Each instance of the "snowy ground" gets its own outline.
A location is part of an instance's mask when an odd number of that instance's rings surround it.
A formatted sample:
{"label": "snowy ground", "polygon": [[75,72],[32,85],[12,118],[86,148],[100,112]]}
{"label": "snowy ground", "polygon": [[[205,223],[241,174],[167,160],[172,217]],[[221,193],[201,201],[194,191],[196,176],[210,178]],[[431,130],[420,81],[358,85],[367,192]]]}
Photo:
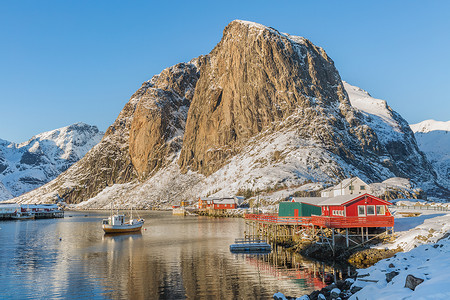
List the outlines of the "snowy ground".
{"label": "snowy ground", "polygon": [[[386,246],[390,248],[402,247],[405,252],[398,253],[395,257],[383,260],[371,267],[358,270],[358,276],[370,275],[358,278],[355,282],[355,286],[364,287],[349,299],[450,299],[450,273],[446,271],[450,269],[450,239],[445,235],[450,229],[450,212],[398,208],[393,211],[395,215],[395,230],[398,237],[394,243]],[[424,280],[414,291],[404,286],[408,274]],[[403,217],[399,212],[420,212],[421,216],[413,217]],[[400,273],[389,282],[386,279],[386,274],[394,271]]]}
{"label": "snowy ground", "polygon": [[[359,287],[364,288],[352,295],[349,299],[355,300],[372,299],[450,299],[450,272],[450,238],[447,234],[450,230],[450,211],[441,211],[444,205],[440,203],[425,206],[423,202],[415,201],[397,201],[398,206],[390,211],[395,215],[395,229],[396,238],[394,243],[379,245],[378,248],[395,248],[400,247],[405,251],[397,253],[394,257],[380,261],[369,268],[357,270],[358,275],[351,288]],[[413,290],[405,286],[407,275],[411,275],[424,281]],[[407,214],[421,214],[414,217],[406,217]],[[394,277],[390,280],[386,277],[387,273]],[[296,299],[307,300],[306,295]],[[282,293],[278,293],[274,295],[283,298]],[[400,203],[407,206],[400,206]]]}
{"label": "snowy ground", "polygon": [[[373,266],[366,269],[358,270],[359,276],[367,274],[370,276],[359,278],[355,281],[354,285],[364,288],[349,299],[450,299],[450,286],[448,283],[450,279],[450,275],[448,271],[450,267],[450,239],[447,237],[434,244],[422,245],[408,252],[398,253],[394,258],[383,260]],[[425,281],[417,286],[414,291],[409,288],[405,287],[405,283],[407,275],[412,275]],[[386,279],[386,274],[395,271],[399,273],[388,283]],[[369,282],[369,280],[378,282]]]}

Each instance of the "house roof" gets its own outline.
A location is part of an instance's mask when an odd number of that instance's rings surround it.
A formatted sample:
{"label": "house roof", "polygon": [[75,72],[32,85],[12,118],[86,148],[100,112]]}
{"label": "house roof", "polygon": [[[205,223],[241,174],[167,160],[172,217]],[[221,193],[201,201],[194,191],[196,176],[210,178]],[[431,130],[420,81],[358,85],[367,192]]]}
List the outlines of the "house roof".
{"label": "house roof", "polygon": [[217,198],[207,197],[200,197],[200,200],[205,201],[211,201]]}
{"label": "house roof", "polygon": [[343,195],[332,197],[303,197],[293,198],[294,202],[298,202],[321,206],[345,205],[365,196],[369,196],[373,198],[375,198],[383,202],[387,205],[391,205],[391,203],[387,201],[377,198],[369,194],[352,194],[348,195]]}
{"label": "house roof", "polygon": [[[368,184],[363,181],[363,180],[358,177],[351,177],[353,178],[349,178],[345,179],[336,185],[330,188],[330,190],[340,189],[344,189],[346,188],[352,183],[357,180],[359,180],[365,184],[366,185]],[[323,190],[325,191],[329,190],[327,189],[328,190]]]}
{"label": "house roof", "polygon": [[341,205],[354,199],[362,195],[359,194],[357,195],[350,194],[352,195],[343,195],[332,197],[326,198],[317,205],[324,206],[337,205]]}
{"label": "house roof", "polygon": [[23,204],[21,206],[26,208],[33,209],[58,209],[58,205],[56,204]]}
{"label": "house roof", "polygon": [[316,205],[321,205],[318,203],[320,203],[325,200],[329,198],[326,197],[293,197],[292,200],[296,202],[309,204]]}
{"label": "house roof", "polygon": [[234,198],[223,198],[221,199],[214,199],[213,202],[215,204],[234,204],[236,203]]}
{"label": "house roof", "polygon": [[0,209],[3,208],[18,208],[19,206],[18,204],[14,203],[0,203]]}

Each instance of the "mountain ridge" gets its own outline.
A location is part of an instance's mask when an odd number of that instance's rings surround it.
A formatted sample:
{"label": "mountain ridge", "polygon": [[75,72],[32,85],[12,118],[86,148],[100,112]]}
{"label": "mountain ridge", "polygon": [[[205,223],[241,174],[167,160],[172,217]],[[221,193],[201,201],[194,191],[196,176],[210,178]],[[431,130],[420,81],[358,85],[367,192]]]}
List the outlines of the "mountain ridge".
{"label": "mountain ridge", "polygon": [[426,120],[419,123],[410,125],[411,129],[412,129],[420,149],[425,153],[428,159],[435,169],[440,182],[441,182],[444,187],[450,187],[450,121],[445,122],[432,120]]}
{"label": "mountain ridge", "polygon": [[20,197],[18,201],[28,202],[38,195],[42,201],[49,201],[57,196],[70,203],[81,203],[80,208],[104,208],[113,200],[124,206],[147,208],[205,195],[231,194],[244,189],[262,190],[275,186],[300,186],[312,181],[330,183],[355,175],[369,182],[383,181],[391,177],[406,177],[430,187],[436,185],[436,175],[432,167],[418,148],[413,134],[406,121],[382,100],[377,102],[367,93],[362,98],[382,105],[388,119],[352,105],[347,91],[333,62],[322,48],[316,46],[306,39],[281,33],[272,28],[246,21],[233,21],[225,28],[222,39],[210,53],[166,69],[143,84],[130,99],[114,123],[110,126],[101,142],[88,152],[86,156],[53,181],[32,193]]}
{"label": "mountain ridge", "polygon": [[0,145],[0,181],[5,189],[7,189],[10,195],[2,197],[4,201],[12,196],[18,196],[42,185],[50,181],[66,170],[74,163],[80,159],[96,144],[101,140],[103,133],[99,131],[97,127],[80,122],[71,125],[38,134],[34,136],[27,141],[17,144],[12,142],[1,140]]}

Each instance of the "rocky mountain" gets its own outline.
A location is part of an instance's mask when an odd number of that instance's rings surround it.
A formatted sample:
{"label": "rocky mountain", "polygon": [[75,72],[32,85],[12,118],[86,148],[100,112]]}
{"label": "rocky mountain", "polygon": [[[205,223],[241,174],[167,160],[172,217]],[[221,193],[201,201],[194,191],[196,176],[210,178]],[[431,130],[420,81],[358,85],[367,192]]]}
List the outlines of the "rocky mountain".
{"label": "rocky mountain", "polygon": [[52,180],[81,158],[96,144],[100,141],[103,135],[96,126],[92,126],[82,123],[77,123],[72,125],[36,135],[26,142],[19,144],[12,143],[4,140],[0,140],[0,200],[5,200],[20,195],[36,188]]}
{"label": "rocky mountain", "polygon": [[428,120],[424,121],[410,126],[415,135],[419,148],[424,152],[436,171],[440,183],[441,183],[446,187],[450,187],[450,121],[445,122],[432,120]]}
{"label": "rocky mountain", "polygon": [[322,48],[316,46],[307,39],[279,32],[273,28],[250,22],[237,20],[230,23],[224,30],[222,39],[209,54],[164,70],[143,85],[131,98],[99,144],[89,151],[86,156],[53,181],[36,190],[21,197],[17,201],[32,202],[39,196],[40,201],[52,201],[58,197],[86,208],[107,207],[112,200],[118,205],[146,208],[163,205],[183,199],[193,199],[201,195],[218,195],[233,194],[247,189],[264,191],[295,187],[299,189],[311,182],[330,183],[355,175],[368,182],[381,181],[391,177],[406,177],[430,187],[435,186],[436,175],[423,153],[419,151],[412,132],[407,123],[382,100],[376,101],[367,94],[343,83],[331,59]]}

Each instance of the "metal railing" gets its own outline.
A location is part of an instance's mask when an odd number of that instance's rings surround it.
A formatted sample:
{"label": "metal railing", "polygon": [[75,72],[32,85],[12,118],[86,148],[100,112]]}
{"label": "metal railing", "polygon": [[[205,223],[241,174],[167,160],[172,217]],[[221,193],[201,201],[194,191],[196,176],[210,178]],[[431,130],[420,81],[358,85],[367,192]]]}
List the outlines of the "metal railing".
{"label": "metal railing", "polygon": [[391,209],[404,209],[423,210],[444,211],[450,211],[450,209],[449,207],[439,206],[419,205],[408,206],[398,205],[391,205],[393,206],[388,206],[390,210]]}

